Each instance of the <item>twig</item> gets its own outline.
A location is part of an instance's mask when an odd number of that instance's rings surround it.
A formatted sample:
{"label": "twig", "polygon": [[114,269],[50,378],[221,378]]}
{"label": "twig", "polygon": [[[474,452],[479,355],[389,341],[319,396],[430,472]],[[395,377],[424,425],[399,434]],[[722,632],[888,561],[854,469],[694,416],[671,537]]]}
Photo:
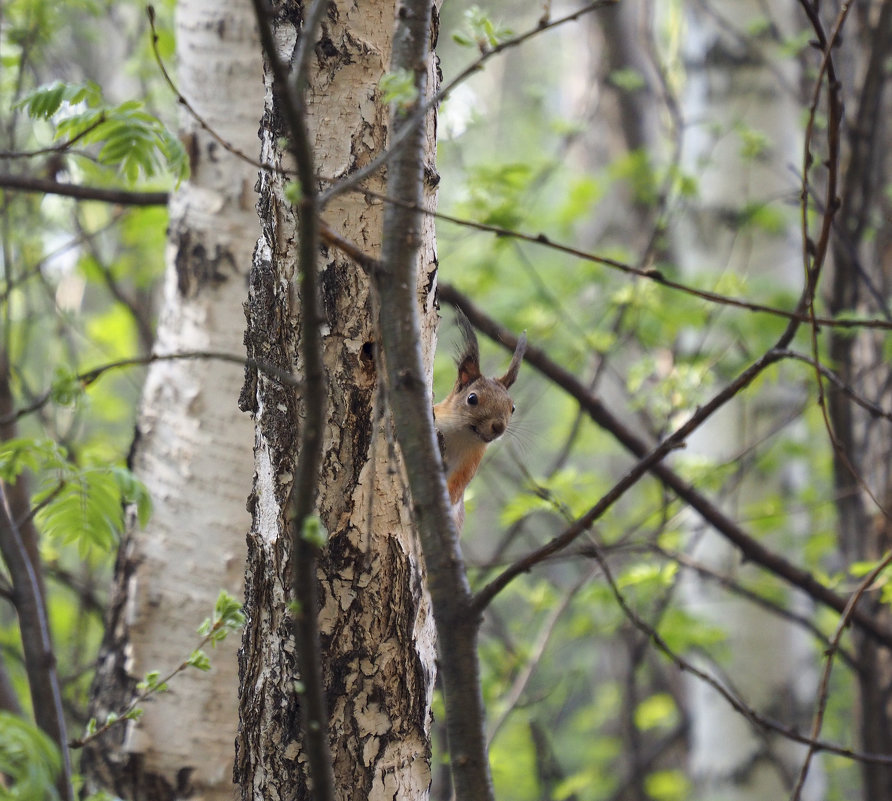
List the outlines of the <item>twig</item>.
{"label": "twig", "polygon": [[[185,351],[176,353],[160,354],[156,353],[113,361],[74,375],[72,379],[84,388],[88,387],[106,373],[111,371],[134,366],[144,366],[155,362],[202,359],[226,361],[255,369],[273,378],[284,385],[300,388],[304,384],[295,376],[271,364],[247,357],[222,352],[206,351]],[[50,388],[29,404],[0,417],[0,425],[13,422],[44,407],[53,397],[54,389]]]}
{"label": "twig", "polygon": [[118,713],[110,714],[104,723],[83,736],[69,741],[68,747],[77,749],[83,747],[101,736],[112,727],[135,717],[138,706],[157,693],[166,691],[168,683],[180,673],[195,665],[193,658],[209,643],[217,643],[224,637],[227,629],[233,628],[236,618],[223,616],[214,620],[190,657],[184,660],[163,677],[158,677],[156,673],[150,681],[145,681],[145,687],[122,709]]}
{"label": "twig", "polygon": [[[786,319],[796,324],[815,323],[822,327],[845,329],[867,329],[892,330],[892,320],[874,319],[813,317],[804,310],[787,310],[700,289],[668,278],[660,271],[651,267],[639,267],[556,241],[543,233],[531,234],[487,223],[483,223],[428,209],[418,208],[420,212],[433,218],[471,229],[538,245],[636,277],[653,281],[670,289],[681,292],[714,304],[733,307]],[[366,196],[393,205],[411,205],[399,199],[369,189],[356,189]]]}
{"label": "twig", "polygon": [[563,596],[551,609],[531,646],[523,669],[519,672],[506,695],[501,701],[503,708],[493,721],[488,731],[487,742],[491,744],[500,729],[518,703],[543,655],[553,632],[560,618],[566,610],[576,593],[594,577],[594,571],[590,571],[564,592]]}
{"label": "twig", "polygon": [[[739,596],[769,612],[806,630],[824,647],[829,647],[830,642],[824,632],[813,621],[809,616],[792,611],[751,589],[727,575],[718,572],[680,553],[671,552],[653,543],[649,550],[665,559],[674,562],[683,568],[694,572],[703,578],[715,582],[731,593]],[[839,646],[837,649],[851,669],[857,672],[860,668],[854,655]],[[580,552],[588,556],[588,551],[583,547]]]}
{"label": "twig", "polygon": [[840,619],[829,646],[825,653],[826,661],[819,685],[817,705],[813,720],[808,749],[791,796],[791,801],[799,801],[813,756],[819,750],[818,741],[823,724],[829,692],[829,685],[834,655],[839,648],[840,641],[845,630],[848,626],[851,615],[860,599],[878,577],[892,562],[892,551],[889,551],[863,579],[858,585]]}
{"label": "twig", "polygon": [[0,159],[17,159],[32,158],[43,155],[54,153],[63,153],[68,150],[78,141],[107,121],[104,112],[95,122],[66,141],[50,146],[29,151],[0,151]]}
{"label": "twig", "polygon": [[155,9],[150,3],[146,8],[151,31],[151,46],[155,60],[166,83],[176,97],[178,103],[183,107],[202,129],[206,132],[228,152],[245,162],[265,171],[277,171],[272,165],[265,164],[241,151],[220,135],[208,124],[179,90],[166,68],[158,48],[159,39],[155,25]]}

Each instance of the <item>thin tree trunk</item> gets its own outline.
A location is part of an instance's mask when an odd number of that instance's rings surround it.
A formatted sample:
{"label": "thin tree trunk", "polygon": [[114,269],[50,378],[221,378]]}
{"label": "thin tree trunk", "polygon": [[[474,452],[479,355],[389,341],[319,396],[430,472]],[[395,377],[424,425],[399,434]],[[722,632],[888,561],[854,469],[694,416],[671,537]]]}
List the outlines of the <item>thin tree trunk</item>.
{"label": "thin tree trunk", "polygon": [[[155,363],[148,373],[132,455],[133,469],[149,488],[154,504],[153,518],[145,531],[132,524],[119,552],[110,620],[95,682],[92,714],[102,723],[107,713],[120,711],[132,698],[135,684],[153,669],[166,673],[187,659],[198,643],[197,627],[211,614],[219,592],[224,589],[240,599],[245,559],[244,537],[250,521],[245,509],[252,471],[250,418],[239,411],[237,401],[244,370],[226,362],[192,359]],[[191,176],[171,198],[166,288],[155,350],[160,353],[194,351],[243,352],[244,304],[252,248],[258,233],[253,189],[258,170],[230,153],[186,115],[182,124],[191,159]],[[141,719],[112,729],[86,749],[83,768],[91,783],[133,800],[161,801],[196,793],[205,801],[232,799],[233,742],[237,726],[237,639],[233,636],[209,653],[213,670],[206,674],[192,669],[177,676],[168,691],[145,703]],[[253,13],[244,3],[180,0],[176,16],[180,90],[208,125],[227,142],[249,156],[257,153],[256,127],[262,111],[262,69]]]}
{"label": "thin tree trunk", "polygon": [[[727,273],[751,280],[768,275],[795,294],[801,287],[801,251],[794,214],[774,231],[748,221],[743,210],[764,206],[783,214],[782,198],[797,195],[796,178],[787,166],[801,161],[801,147],[792,133],[799,129],[796,62],[764,55],[777,46],[771,35],[790,31],[790,20],[780,19],[780,33],[769,28],[760,42],[736,36],[731,32],[765,16],[764,3],[735,1],[711,3],[708,10],[689,3],[683,49],[686,79],[680,102],[685,128],[682,156],[683,171],[697,178],[699,194],[694,204],[680,219],[673,245],[681,267],[690,277]],[[783,709],[783,718],[791,725],[805,725],[816,676],[801,669],[809,645],[798,628],[690,573],[681,586],[690,611],[726,631],[728,657],[720,666],[754,709]],[[695,679],[687,680],[690,721],[690,768],[698,799],[723,798],[744,801],[784,797],[790,790],[804,752],[799,746],[758,733],[710,687]],[[799,396],[782,385],[762,391],[757,400],[737,399],[689,439],[687,451],[705,455],[718,465],[739,458],[773,426],[777,418],[803,401]],[[715,570],[745,580],[747,571],[736,551],[705,527],[693,528],[691,555]],[[746,476],[724,502],[731,514],[740,514],[766,494],[764,480]],[[814,766],[804,798],[819,798],[822,793],[820,766]],[[790,464],[782,483],[794,486],[795,464]],[[708,336],[712,346],[722,347],[721,329]],[[795,526],[783,549],[797,548]]]}
{"label": "thin tree trunk", "polygon": [[[888,198],[883,202],[879,193],[889,178],[888,121],[892,99],[888,84],[888,70],[884,68],[892,42],[892,2],[886,1],[875,5],[874,15],[862,15],[863,28],[855,35],[856,21],[851,19],[845,41],[859,43],[860,49],[853,48],[850,69],[856,85],[847,87],[848,129],[846,170],[841,193],[842,203],[833,254],[833,270],[829,286],[830,313],[852,312],[889,319],[892,314],[888,301],[889,293],[890,215]],[[835,386],[828,388],[828,407],[838,448],[833,451],[840,549],[847,563],[879,560],[892,546],[892,472],[890,468],[890,427],[888,421],[868,415]],[[863,751],[888,755],[892,750],[892,653],[856,633],[859,664],[857,714]],[[830,336],[830,363],[853,392],[886,408],[892,403],[892,375],[889,371],[885,335],[863,330],[856,337]],[[863,763],[863,799],[892,798],[892,766]],[[872,592],[862,601],[880,621],[892,622],[888,605]],[[885,220],[871,236],[867,234],[879,219]],[[877,205],[884,205],[883,213],[876,214]]]}
{"label": "thin tree trunk", "polygon": [[[434,636],[402,464],[393,441],[388,400],[380,391],[375,304],[366,275],[340,252],[323,247],[317,266],[321,282],[323,353],[328,391],[323,457],[315,507],[329,538],[318,562],[319,620],[336,791],[338,799],[425,799],[430,782],[430,707],[434,668]],[[250,376],[241,399],[256,421],[255,470],[245,609],[248,618],[240,658],[240,718],[236,772],[244,800],[312,798],[301,732],[304,713],[294,683],[299,680],[289,605],[292,567],[285,515],[296,459],[295,449],[308,398],[261,373]],[[306,107],[318,175],[342,176],[372,159],[386,145],[388,112],[376,87],[389,66],[396,7],[392,3],[356,5],[332,2],[310,62]],[[285,198],[286,177],[267,173],[260,183],[261,238],[255,251],[248,306],[248,354],[299,376],[303,374],[297,321],[304,308],[294,279],[297,254],[295,210]],[[337,197],[322,214],[332,230],[376,258],[381,248],[382,206],[355,193]],[[432,288],[436,264],[429,228],[417,291],[424,321],[426,362],[429,371],[435,319]],[[282,147],[287,136],[275,94],[269,91],[261,135],[264,161],[285,165]],[[290,2],[275,8],[274,33],[281,61],[289,65],[300,36]],[[366,184],[379,192],[384,184],[377,177]]]}

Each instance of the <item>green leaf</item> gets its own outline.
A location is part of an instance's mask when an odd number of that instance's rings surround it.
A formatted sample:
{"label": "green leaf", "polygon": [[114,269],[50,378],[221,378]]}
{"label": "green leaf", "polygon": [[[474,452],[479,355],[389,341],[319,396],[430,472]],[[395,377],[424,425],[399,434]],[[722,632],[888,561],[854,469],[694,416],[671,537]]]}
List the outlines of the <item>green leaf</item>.
{"label": "green leaf", "polygon": [[304,519],[301,534],[302,539],[312,545],[321,549],[327,544],[329,533],[322,523],[321,519],[315,515],[310,515]]}
{"label": "green leaf", "polygon": [[136,685],[138,690],[144,690],[151,691],[157,687],[160,677],[160,671],[150,671],[145,676],[143,680]]}
{"label": "green leaf", "polygon": [[6,779],[0,786],[0,797],[6,801],[26,801],[58,799],[55,781],[61,769],[61,760],[58,750],[48,736],[34,725],[8,712],[0,712],[0,774]]}
{"label": "green leaf", "polygon": [[497,46],[512,35],[511,29],[499,23],[495,23],[480,7],[475,5],[466,10],[464,14],[464,32],[454,32],[452,36],[454,41],[463,46],[476,46],[483,53]]}
{"label": "green leaf", "polygon": [[55,442],[46,438],[16,438],[0,443],[0,479],[9,482],[14,482],[19,475],[26,469],[36,472],[46,469],[61,468],[66,464],[65,451]]}
{"label": "green leaf", "polygon": [[49,119],[59,111],[63,103],[67,103],[71,105],[83,103],[94,106],[101,96],[101,92],[97,84],[91,81],[83,83],[65,83],[59,80],[39,87],[23,95],[21,99],[15,104],[15,108],[23,108],[29,116],[35,119]]}
{"label": "green leaf", "polygon": [[140,102],[130,101],[115,105],[106,103],[96,83],[67,84],[57,81],[25,95],[19,103],[32,118],[49,120],[57,116],[55,136],[56,140],[77,139],[81,145],[99,144],[98,163],[114,168],[132,184],[142,176],[153,177],[165,169],[179,181],[188,175],[188,159],[180,140],[154,116],[146,112]]}
{"label": "green leaf", "polygon": [[379,82],[379,88],[385,103],[395,103],[399,108],[406,110],[414,104],[418,96],[418,90],[415,84],[415,76],[413,72],[404,68],[393,72],[385,74]]}
{"label": "green leaf", "polygon": [[648,795],[656,801],[681,801],[690,797],[691,789],[690,782],[681,770],[661,770],[652,772],[645,777],[645,788]]}
{"label": "green leaf", "polygon": [[151,497],[146,487],[140,479],[127,468],[120,466],[112,466],[108,469],[117,486],[122,504],[134,504],[137,514],[137,518],[140,526],[145,527],[149,521],[153,510]]}
{"label": "green leaf", "polygon": [[673,697],[667,693],[658,693],[649,697],[640,703],[634,713],[635,726],[644,731],[656,728],[667,728],[675,724],[678,719],[678,712]]}
{"label": "green leaf", "polygon": [[54,403],[64,406],[71,405],[83,394],[84,388],[83,384],[78,378],[76,374],[70,370],[61,366],[57,366],[54,372],[54,379],[51,388],[51,397]]}
{"label": "green leaf", "polygon": [[215,617],[226,626],[231,628],[236,627],[240,627],[244,624],[245,620],[241,603],[234,597],[224,590],[222,590],[219,595],[215,604]]}
{"label": "green leaf", "polygon": [[637,70],[630,67],[615,70],[609,74],[609,81],[618,88],[629,93],[642,89],[647,85],[644,76]]}
{"label": "green leaf", "polygon": [[209,671],[211,668],[210,660],[204,652],[200,650],[194,650],[187,661],[188,665],[196,668],[202,671]]}
{"label": "green leaf", "polygon": [[301,183],[298,181],[286,181],[284,188],[284,194],[285,198],[291,205],[298,205],[303,198],[303,192]]}

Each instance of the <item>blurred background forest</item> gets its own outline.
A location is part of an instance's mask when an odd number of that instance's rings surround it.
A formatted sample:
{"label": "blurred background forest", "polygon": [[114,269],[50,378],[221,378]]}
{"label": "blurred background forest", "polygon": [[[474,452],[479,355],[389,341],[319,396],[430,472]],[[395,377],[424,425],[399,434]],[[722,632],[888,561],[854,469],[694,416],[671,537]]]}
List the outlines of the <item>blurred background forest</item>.
{"label": "blurred background forest", "polygon": [[[888,133],[892,3],[731,0],[622,0],[505,48],[448,95],[438,118],[440,335],[433,394],[442,399],[454,381],[452,304],[463,305],[481,335],[484,372],[497,372],[508,357],[495,343],[498,326],[527,333],[532,349],[512,393],[518,410],[508,435],[492,448],[468,493],[463,546],[474,586],[483,587],[507,565],[556,536],[598,502],[642,456],[723,394],[729,402],[675,445],[666,460],[631,487],[575,544],[507,585],[487,608],[480,653],[496,796],[507,801],[659,801],[790,798],[833,801],[892,798],[892,646],[888,573],[892,383],[889,362],[890,191]],[[144,6],[127,0],[3,0],[0,16],[0,188],[3,270],[0,287],[0,461],[5,520],[35,531],[69,733],[83,732],[116,551],[129,504],[147,519],[153,501],[127,464],[148,356],[152,353],[165,262],[166,195],[186,174],[186,154],[176,139],[177,100],[155,62]],[[6,550],[0,582],[0,771],[15,779],[0,797],[39,798],[52,783],[53,749],[27,724],[30,693]],[[446,0],[440,11],[439,59],[447,82],[481,54],[580,6],[495,0],[482,7]],[[159,55],[173,68],[172,1],[156,6]],[[67,196],[58,184],[95,187],[109,196]],[[435,764],[432,797],[444,799],[448,780]],[[855,604],[866,624],[850,625]]]}

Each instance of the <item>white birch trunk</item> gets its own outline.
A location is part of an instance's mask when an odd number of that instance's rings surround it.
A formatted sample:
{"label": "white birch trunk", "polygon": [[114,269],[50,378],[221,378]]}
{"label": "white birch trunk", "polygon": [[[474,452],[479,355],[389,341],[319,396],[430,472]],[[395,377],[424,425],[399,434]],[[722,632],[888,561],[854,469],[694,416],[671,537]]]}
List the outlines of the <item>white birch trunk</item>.
{"label": "white birch trunk", "polygon": [[[758,50],[746,48],[747,35],[733,37],[723,19],[740,31],[769,12],[759,0],[712,2],[707,13],[697,4],[688,4],[683,50],[687,78],[681,100],[685,123],[682,170],[697,178],[699,192],[695,205],[680,218],[674,240],[676,258],[688,277],[729,273],[753,280],[770,278],[797,294],[802,282],[801,249],[794,210],[788,202],[799,195],[795,166],[801,163],[800,110],[796,97],[797,77],[794,61],[778,58],[769,39],[755,40]],[[793,722],[814,696],[815,675],[807,638],[794,626],[728,593],[706,579],[688,576],[682,587],[690,610],[726,631],[728,659],[721,666],[746,701],[755,709]],[[757,731],[712,688],[693,678],[687,682],[691,723],[690,768],[698,800],[749,801],[786,797],[804,755],[803,749]],[[781,387],[761,389],[758,397],[729,404],[689,440],[687,452],[704,455],[719,465],[740,455],[753,442],[757,442],[784,413],[801,401],[794,391]],[[750,576],[735,548],[706,528],[694,529],[692,556],[713,569],[744,581]],[[739,213],[750,204],[768,204],[776,210],[790,210],[788,227],[776,232],[742,222]],[[747,478],[725,503],[731,514],[776,489],[760,485],[758,478]],[[823,785],[819,765],[814,765],[803,799],[821,798]],[[746,134],[764,137],[765,151],[753,157],[744,156]],[[773,541],[774,548],[797,548],[796,532],[789,532],[785,543]],[[785,482],[801,481],[801,466],[790,465]],[[789,18],[778,20],[784,33],[791,30]],[[776,22],[784,11],[771,8]]]}
{"label": "white birch trunk", "polygon": [[[154,516],[144,532],[132,526],[118,560],[113,616],[95,687],[94,712],[101,722],[106,711],[117,711],[149,670],[169,671],[186,659],[198,644],[197,626],[210,615],[221,588],[241,599],[245,559],[245,534],[251,521],[245,509],[252,473],[250,418],[237,408],[244,368],[232,363],[202,358],[154,363],[146,380],[133,453],[133,469],[146,484],[154,502]],[[165,286],[155,352],[210,351],[243,354],[244,303],[252,249],[259,230],[254,206],[257,169],[229,153],[184,113],[181,130],[191,157],[191,177],[172,195]],[[165,799],[188,795],[194,799],[228,801],[233,797],[232,768],[237,720],[237,636],[209,652],[213,669],[208,674],[191,669],[177,676],[168,691],[143,705],[143,717],[125,725],[123,742],[114,730],[88,751],[85,764],[92,780],[130,799]],[[230,0],[208,4],[197,0],[179,0],[177,11],[178,78],[180,90],[211,128],[240,151],[255,157],[263,95],[261,57],[250,5]]]}
{"label": "white birch trunk", "polygon": [[[339,799],[426,799],[430,780],[430,707],[434,670],[434,635],[401,462],[390,430],[388,403],[379,390],[375,304],[364,272],[339,251],[323,247],[318,264],[322,293],[324,359],[328,390],[327,424],[316,509],[330,537],[318,564],[323,669],[330,715],[331,750]],[[273,798],[308,799],[311,795],[300,733],[301,707],[293,686],[297,678],[292,619],[287,607],[292,579],[291,550],[284,517],[296,459],[295,451],[305,398],[260,372],[245,387],[242,402],[256,419],[255,470],[245,608],[248,617],[242,651],[237,775],[245,801]],[[360,4],[333,1],[311,59],[307,104],[317,175],[339,177],[369,162],[386,145],[388,113],[376,86],[389,67],[396,9],[393,2]],[[302,306],[295,281],[297,242],[294,210],[284,198],[284,177],[265,173],[260,188],[261,237],[255,252],[248,308],[248,346],[250,355],[300,376],[298,321]],[[355,192],[338,197],[322,214],[329,227],[373,256],[380,253],[383,206]],[[423,344],[429,365],[433,348],[435,255],[429,226],[419,272],[418,293],[426,334]],[[269,87],[262,135],[264,160],[283,164],[281,137],[288,137]],[[299,36],[292,4],[277,5],[275,31],[280,57],[289,64]],[[380,176],[365,185],[383,192]]]}

